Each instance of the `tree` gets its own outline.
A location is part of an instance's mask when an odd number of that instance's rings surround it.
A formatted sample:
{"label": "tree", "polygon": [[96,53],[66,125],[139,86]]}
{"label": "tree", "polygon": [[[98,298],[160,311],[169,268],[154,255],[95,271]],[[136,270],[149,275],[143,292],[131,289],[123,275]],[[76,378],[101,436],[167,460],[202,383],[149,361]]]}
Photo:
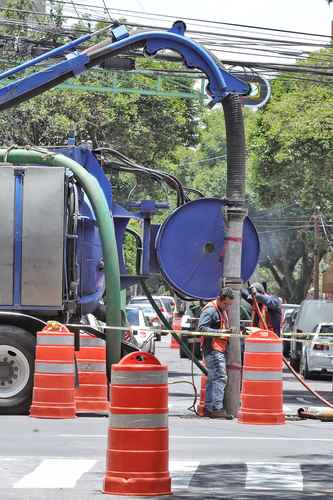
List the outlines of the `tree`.
{"label": "tree", "polygon": [[[249,131],[250,170],[251,189],[256,192],[257,200],[262,208],[286,207],[292,205],[293,209],[285,210],[283,214],[276,214],[274,219],[281,217],[280,223],[282,226],[278,232],[266,233],[264,246],[267,256],[263,256],[263,265],[270,269],[279,285],[281,294],[288,300],[299,301],[304,298],[311,283],[314,248],[312,230],[303,220],[299,228],[284,230],[283,224],[285,218],[304,219],[304,214],[311,215],[316,206],[320,206],[323,213],[329,218],[333,217],[333,186],[331,180],[333,176],[333,90],[323,76],[319,85],[307,80],[287,80],[280,76],[273,84],[273,98],[267,107],[256,113],[255,121]],[[323,64],[322,51],[310,57],[306,64],[319,64]],[[328,245],[322,242],[319,255],[324,256]],[[326,50],[325,56],[331,55],[331,50]],[[292,226],[289,221],[285,226]]]}
{"label": "tree", "polygon": [[226,141],[225,134],[224,115],[222,110],[218,109],[211,111],[205,111],[199,129],[198,145],[195,149],[181,146],[176,150],[174,158],[170,158],[162,163],[162,167],[169,172],[177,176],[182,182],[186,186],[192,187],[202,192],[207,196],[219,197],[221,198],[225,196],[226,180]]}

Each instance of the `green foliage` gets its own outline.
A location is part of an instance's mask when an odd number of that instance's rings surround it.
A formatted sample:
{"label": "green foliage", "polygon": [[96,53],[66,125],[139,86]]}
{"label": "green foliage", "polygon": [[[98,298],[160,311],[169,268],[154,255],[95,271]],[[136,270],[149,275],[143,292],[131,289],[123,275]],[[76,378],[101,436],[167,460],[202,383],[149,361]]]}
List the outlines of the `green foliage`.
{"label": "green foliage", "polygon": [[[192,120],[198,111],[198,105],[191,100],[175,98],[165,98],[150,96],[118,94],[104,94],[89,92],[73,92],[69,90],[52,90],[0,115],[0,139],[2,143],[46,145],[53,144],[57,145],[65,143],[70,131],[75,130],[78,141],[90,139],[94,146],[109,145],[140,161],[156,167],[162,159],[172,157],[177,145],[192,146],[197,142],[196,125]],[[80,82],[85,83],[110,84],[110,75],[100,70],[81,77]],[[133,84],[140,86],[142,80],[140,74]]]}
{"label": "green foliage", "polygon": [[199,144],[197,148],[190,148],[180,147],[176,150],[174,159],[163,162],[162,166],[169,172],[177,176],[187,187],[193,187],[208,196],[224,197],[226,184],[226,144],[224,118],[223,113],[219,110],[213,111],[205,111],[201,125],[199,129]]}
{"label": "green foliage", "polygon": [[[297,204],[296,213],[285,211],[281,215],[281,224],[283,230],[283,218],[298,215],[300,217],[312,212],[316,206],[320,206],[323,213],[329,218],[333,216],[333,89],[324,76],[320,77],[321,85],[305,80],[286,80],[284,75],[273,82],[273,98],[263,110],[257,112],[254,119],[248,125],[248,133],[250,168],[250,190],[256,193],[257,203],[263,208],[283,207]],[[301,228],[297,230],[282,231],[264,237],[267,254],[263,263],[273,274],[280,287],[280,292],[287,300],[299,301],[304,298],[311,283],[313,264],[313,235],[309,228]],[[328,49],[312,55],[301,65],[318,66],[323,63],[323,55],[326,59],[332,56],[332,50]],[[320,255],[324,255],[327,249],[327,243],[321,242]]]}

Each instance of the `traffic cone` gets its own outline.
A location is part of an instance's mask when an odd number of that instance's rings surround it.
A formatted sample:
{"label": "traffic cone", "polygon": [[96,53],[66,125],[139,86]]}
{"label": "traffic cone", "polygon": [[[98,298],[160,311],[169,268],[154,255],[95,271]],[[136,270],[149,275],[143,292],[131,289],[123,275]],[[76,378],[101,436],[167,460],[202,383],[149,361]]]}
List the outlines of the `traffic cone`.
{"label": "traffic cone", "polygon": [[111,391],[110,424],[108,434],[107,469],[104,484],[104,493],[116,495],[137,496],[146,496],[167,495],[171,494],[171,481],[168,466],[168,378],[167,367],[159,362],[152,354],[143,352],[134,352],[124,357],[119,363],[112,366]]}
{"label": "traffic cone", "polygon": [[107,415],[109,410],[108,405],[107,393],[108,387],[106,373],[106,350],[105,341],[94,336],[84,333],[80,333],[80,349],[76,354],[79,379],[79,386],[75,391],[76,413],[89,413]]}
{"label": "traffic cone", "polygon": [[202,374],[201,377],[201,381],[200,398],[199,403],[197,408],[197,412],[200,417],[204,417],[205,415],[205,408],[206,390],[207,380],[207,376]]}
{"label": "traffic cone", "polygon": [[55,321],[47,322],[46,327],[41,331],[37,333],[37,343],[36,348],[33,399],[30,411],[30,416],[38,418],[75,418],[74,385],[74,334],[68,330],[65,326]]}
{"label": "traffic cone", "polygon": [[282,340],[273,332],[265,330],[260,330],[246,337],[245,343],[245,347],[243,371],[243,378],[241,396],[241,407],[238,418],[239,423],[248,424],[259,424],[276,425],[285,423],[285,416],[283,412],[283,398],[282,375],[283,362],[282,355]]}
{"label": "traffic cone", "polygon": [[[181,323],[182,319],[182,315],[178,313],[174,313],[173,317],[172,328],[173,330],[177,332],[182,330]],[[175,340],[173,336],[171,335],[170,349],[171,348],[178,349],[180,348],[179,343]]]}

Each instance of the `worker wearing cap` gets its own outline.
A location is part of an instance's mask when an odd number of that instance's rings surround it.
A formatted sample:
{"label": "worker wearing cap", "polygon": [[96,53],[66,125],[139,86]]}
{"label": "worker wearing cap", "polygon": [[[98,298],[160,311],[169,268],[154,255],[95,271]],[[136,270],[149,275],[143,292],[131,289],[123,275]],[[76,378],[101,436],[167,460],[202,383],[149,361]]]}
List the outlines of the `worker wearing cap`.
{"label": "worker wearing cap", "polygon": [[[225,355],[227,346],[227,338],[217,337],[206,337],[202,336],[202,350],[208,374],[206,389],[205,411],[207,416],[211,418],[228,418],[224,410],[224,393],[227,380],[226,365]],[[221,289],[218,297],[214,300],[205,305],[201,312],[198,329],[203,332],[216,332],[229,327],[228,311],[234,299],[234,295],[232,289],[227,287]]]}
{"label": "worker wearing cap", "polygon": [[281,303],[279,297],[266,293],[265,289],[261,283],[253,283],[248,290],[242,290],[242,297],[253,305],[255,297],[258,304],[262,317],[261,319],[253,306],[253,325],[263,329],[267,328],[275,332],[279,337],[281,333],[282,312]]}

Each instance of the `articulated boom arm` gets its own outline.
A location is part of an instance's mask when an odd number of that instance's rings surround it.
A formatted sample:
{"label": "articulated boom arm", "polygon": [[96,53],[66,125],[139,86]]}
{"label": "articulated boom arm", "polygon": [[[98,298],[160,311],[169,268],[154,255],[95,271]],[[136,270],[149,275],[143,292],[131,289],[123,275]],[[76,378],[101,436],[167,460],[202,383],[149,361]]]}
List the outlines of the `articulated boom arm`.
{"label": "articulated boom arm", "polygon": [[246,95],[251,91],[249,84],[233,76],[224,69],[206,49],[185,35],[186,25],[181,21],[177,21],[170,30],[145,32],[129,35],[124,26],[114,26],[110,28],[112,37],[81,52],[76,50],[69,52],[94,35],[87,35],[73,42],[66,44],[21,65],[6,71],[0,75],[0,80],[16,74],[49,58],[67,53],[64,60],[52,65],[46,69],[29,75],[6,85],[0,89],[0,111],[9,108],[44,92],[100,63],[105,59],[134,48],[143,48],[146,54],[151,56],[162,50],[173,50],[180,54],[186,67],[195,68],[205,73],[209,81],[208,91],[212,98],[211,105],[222,101],[224,97],[231,93],[235,94]]}

